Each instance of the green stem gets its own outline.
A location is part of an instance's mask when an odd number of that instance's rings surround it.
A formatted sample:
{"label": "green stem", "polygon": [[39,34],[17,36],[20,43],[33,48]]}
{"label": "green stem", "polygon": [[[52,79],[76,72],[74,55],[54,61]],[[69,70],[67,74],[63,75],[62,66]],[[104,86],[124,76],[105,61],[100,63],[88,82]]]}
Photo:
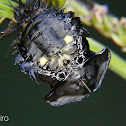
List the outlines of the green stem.
{"label": "green stem", "polygon": [[[115,73],[121,77],[126,80],[126,60],[122,58],[110,49],[111,53],[111,57],[110,66],[109,65],[110,70],[111,70]],[[95,40],[94,40],[91,38],[87,38],[89,42],[90,48],[92,51],[98,52],[106,46],[100,43]]]}

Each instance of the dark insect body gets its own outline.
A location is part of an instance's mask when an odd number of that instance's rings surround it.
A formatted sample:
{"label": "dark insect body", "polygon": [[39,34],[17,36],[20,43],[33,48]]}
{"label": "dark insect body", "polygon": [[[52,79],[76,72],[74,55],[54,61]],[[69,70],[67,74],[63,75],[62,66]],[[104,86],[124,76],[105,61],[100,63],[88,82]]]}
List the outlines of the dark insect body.
{"label": "dark insect body", "polygon": [[111,55],[109,49],[105,48],[100,52],[96,54],[94,52],[90,51],[88,42],[85,37],[91,37],[88,33],[83,27],[81,21],[79,17],[75,17],[73,12],[64,13],[63,9],[60,11],[46,6],[47,2],[43,3],[39,0],[30,0],[26,4],[22,4],[19,0],[19,8],[14,8],[15,16],[15,21],[11,22],[8,34],[15,31],[19,32],[17,39],[15,41],[17,44],[17,51],[18,53],[15,59],[15,64],[19,64],[19,67],[22,72],[27,73],[34,81],[38,83],[38,78],[51,84],[52,90],[49,95],[45,98],[46,102],[47,102],[53,106],[58,106],[66,104],[73,102],[81,101],[89,96],[93,92],[94,92],[99,88],[101,84],[109,64]]}

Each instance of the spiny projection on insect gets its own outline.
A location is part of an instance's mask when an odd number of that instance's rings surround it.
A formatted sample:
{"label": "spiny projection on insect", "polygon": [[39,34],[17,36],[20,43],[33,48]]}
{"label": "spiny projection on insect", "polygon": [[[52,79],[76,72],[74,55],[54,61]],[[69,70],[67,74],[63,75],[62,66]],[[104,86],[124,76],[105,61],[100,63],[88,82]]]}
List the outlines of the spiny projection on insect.
{"label": "spiny projection on insect", "polygon": [[18,32],[18,35],[14,42],[17,46],[16,49],[17,55],[15,59],[15,65],[18,64],[20,71],[29,74],[31,79],[38,83],[38,79],[49,83],[52,89],[48,96],[45,97],[46,102],[53,106],[59,106],[70,103],[75,102],[81,101],[86,98],[92,93],[96,91],[100,86],[104,77],[109,64],[111,55],[109,49],[105,48],[100,52],[96,54],[96,53],[90,50],[88,42],[86,38],[90,36],[86,29],[82,25],[81,19],[78,17],[74,17],[74,12],[70,11],[64,14],[64,10],[54,9],[53,7],[47,6],[47,1],[44,2],[40,0],[29,0],[24,4],[19,0],[19,7],[13,7],[14,11],[14,16],[15,20],[10,23],[8,28],[5,32],[5,36],[14,32]]}

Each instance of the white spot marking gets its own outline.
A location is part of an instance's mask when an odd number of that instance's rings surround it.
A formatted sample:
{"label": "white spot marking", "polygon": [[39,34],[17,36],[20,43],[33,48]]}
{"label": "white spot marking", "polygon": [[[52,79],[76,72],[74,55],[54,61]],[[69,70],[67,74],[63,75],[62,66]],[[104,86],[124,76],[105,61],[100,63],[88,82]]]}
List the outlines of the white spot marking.
{"label": "white spot marking", "polygon": [[67,44],[68,44],[73,41],[73,37],[68,35],[66,35],[66,38],[65,36],[64,40],[66,43]]}
{"label": "white spot marking", "polygon": [[45,57],[41,57],[39,60],[40,63],[39,64],[40,66],[44,66],[48,61]]}

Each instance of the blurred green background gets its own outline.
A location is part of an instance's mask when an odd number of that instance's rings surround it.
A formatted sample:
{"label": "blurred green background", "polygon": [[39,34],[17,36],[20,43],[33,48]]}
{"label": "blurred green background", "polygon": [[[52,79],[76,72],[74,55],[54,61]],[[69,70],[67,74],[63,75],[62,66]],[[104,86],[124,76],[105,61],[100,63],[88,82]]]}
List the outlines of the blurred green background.
{"label": "blurred green background", "polygon": [[[0,41],[0,115],[7,116],[9,117],[9,122],[0,122],[0,126],[51,126],[49,125],[56,126],[96,126],[126,126],[126,81],[119,77],[109,70],[108,70],[104,79],[103,83],[100,88],[87,99],[82,102],[67,105],[59,107],[52,107],[44,101],[44,97],[50,92],[50,86],[47,84],[41,81],[39,86],[34,82],[30,79],[28,75],[25,75],[18,70],[18,66],[13,66],[15,55],[12,56],[11,53],[13,52],[10,47],[10,45],[15,37],[15,35],[11,36],[5,38]],[[118,1],[112,0],[97,0],[97,2],[101,2],[103,4],[107,3],[112,13],[119,17],[126,15],[125,10],[126,1],[122,0]],[[106,45],[126,59],[126,54],[120,52],[120,48],[116,45],[110,40],[103,37],[93,29],[89,27],[86,27],[91,34],[92,37]],[[6,28],[8,21],[6,21],[0,26],[0,30]]]}

